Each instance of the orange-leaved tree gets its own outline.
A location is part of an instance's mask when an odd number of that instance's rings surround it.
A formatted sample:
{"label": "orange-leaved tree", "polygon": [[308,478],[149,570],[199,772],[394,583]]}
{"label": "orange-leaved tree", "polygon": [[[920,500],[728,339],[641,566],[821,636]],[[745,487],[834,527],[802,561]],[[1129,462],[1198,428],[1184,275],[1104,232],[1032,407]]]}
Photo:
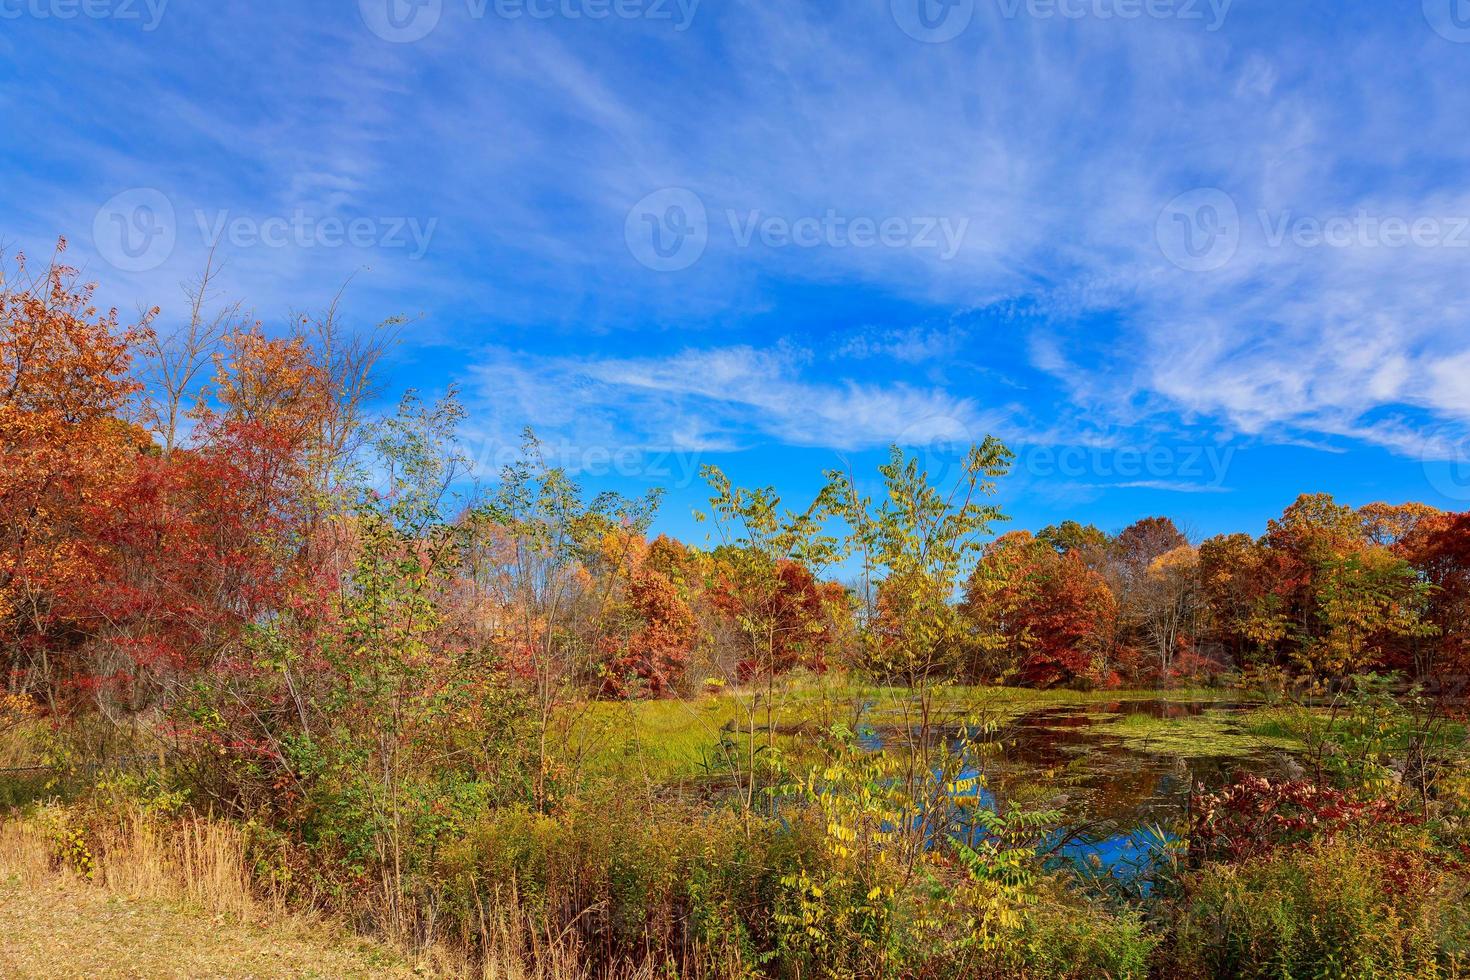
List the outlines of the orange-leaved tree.
{"label": "orange-leaved tree", "polygon": [[91,533],[107,504],[108,491],[126,480],[151,442],[138,420],[133,399],[141,387],[128,373],[132,357],[149,330],[147,315],[137,325],[121,326],[115,310],[101,314],[92,304],[93,286],[78,283],[77,272],[58,261],[66,245],[60,241],[57,256],[45,271],[33,276],[21,255],[0,281],[0,649],[4,650],[8,686],[37,692],[55,708],[64,682],[80,680],[77,658],[96,620],[88,601],[101,577]]}
{"label": "orange-leaved tree", "polygon": [[1023,530],[1006,534],[988,546],[967,585],[963,609],[991,650],[991,669],[997,676],[1014,676],[1031,685],[1046,686],[1075,681],[1115,686],[1119,681],[1114,659],[1118,614],[1116,601],[1101,574],[1091,569],[1077,552],[1058,553],[1052,546]]}

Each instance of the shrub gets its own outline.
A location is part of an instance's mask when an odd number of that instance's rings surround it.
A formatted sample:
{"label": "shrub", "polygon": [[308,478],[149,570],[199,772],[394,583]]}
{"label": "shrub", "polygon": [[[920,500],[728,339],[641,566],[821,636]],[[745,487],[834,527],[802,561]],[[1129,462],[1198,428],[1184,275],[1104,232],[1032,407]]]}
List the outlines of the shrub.
{"label": "shrub", "polygon": [[532,923],[532,934],[561,937],[579,947],[587,967],[609,968],[646,961],[650,955],[688,967],[713,960],[752,963],[772,944],[770,913],[779,900],[779,880],[819,851],[804,832],[723,808],[701,812],[675,803],[646,808],[615,799],[571,800],[553,815],[516,807],[485,811],[460,840],[445,848],[422,884],[439,892],[424,900],[461,921],[463,938],[474,944],[478,917],[514,908]]}
{"label": "shrub", "polygon": [[1066,894],[1059,894],[1054,901],[1042,904],[1027,917],[1021,941],[1014,946],[1010,955],[1001,957],[1004,966],[1013,968],[1001,974],[1053,978],[1112,978],[1116,980],[1147,977],[1158,938],[1150,934],[1142,916],[1134,912],[1114,913],[1098,906],[1081,904]]}
{"label": "shrub", "polygon": [[1185,976],[1261,978],[1304,977],[1369,978],[1470,976],[1470,914],[1465,905],[1470,883],[1462,872],[1446,867],[1429,854],[1409,848],[1375,848],[1355,839],[1274,853],[1240,863],[1208,865],[1189,884],[1183,914],[1176,933],[1174,973]]}
{"label": "shrub", "polygon": [[1299,844],[1318,838],[1331,839],[1349,829],[1371,825],[1400,825],[1414,822],[1415,817],[1400,810],[1393,801],[1316,786],[1309,782],[1275,782],[1259,776],[1247,776],[1218,793],[1204,796],[1196,801],[1191,832],[1191,857],[1197,865],[1209,860],[1235,861],[1263,854],[1282,845]]}

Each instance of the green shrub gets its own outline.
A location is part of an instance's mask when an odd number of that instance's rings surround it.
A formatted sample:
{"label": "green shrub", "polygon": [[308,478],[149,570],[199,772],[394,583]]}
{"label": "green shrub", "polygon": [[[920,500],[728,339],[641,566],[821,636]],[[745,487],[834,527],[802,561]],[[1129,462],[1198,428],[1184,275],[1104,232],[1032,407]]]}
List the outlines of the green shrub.
{"label": "green shrub", "polygon": [[605,962],[636,960],[650,950],[690,963],[710,955],[752,963],[772,942],[770,912],[779,899],[779,878],[799,866],[805,838],[772,821],[753,818],[748,824],[738,813],[726,809],[702,810],[673,803],[648,809],[641,803],[569,800],[556,814],[541,814],[519,806],[484,811],[460,839],[444,848],[426,882],[444,890],[438,906],[470,922],[484,909],[512,905],[535,920],[544,934],[577,936]]}
{"label": "green shrub", "polygon": [[1205,867],[1190,884],[1175,939],[1178,972],[1185,975],[1252,978],[1369,978],[1465,976],[1470,968],[1470,916],[1465,905],[1470,886],[1464,874],[1442,868],[1431,856],[1411,847],[1370,846],[1348,842],[1286,850],[1236,865],[1216,864]]}
{"label": "green shrub", "polygon": [[1110,978],[1116,980],[1147,977],[1153,952],[1158,942],[1157,937],[1149,934],[1141,916],[1131,912],[1114,913],[1102,908],[1066,900],[1066,896],[1058,896],[1058,901],[1044,904],[1028,915],[1022,941],[1011,958],[1012,962],[1019,960],[1017,973],[1038,978]]}

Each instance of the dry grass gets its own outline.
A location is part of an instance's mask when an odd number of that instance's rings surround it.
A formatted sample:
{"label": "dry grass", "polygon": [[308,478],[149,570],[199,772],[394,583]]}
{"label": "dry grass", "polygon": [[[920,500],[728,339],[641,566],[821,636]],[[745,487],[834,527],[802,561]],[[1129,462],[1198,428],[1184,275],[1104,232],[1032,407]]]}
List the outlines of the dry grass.
{"label": "dry grass", "polygon": [[[530,919],[513,911],[485,912],[474,941],[489,954],[471,957],[464,942],[447,937],[397,945],[351,937],[340,924],[289,910],[279,895],[261,891],[251,879],[240,832],[229,824],[203,819],[157,822],[135,811],[104,827],[89,829],[84,859],[57,859],[66,824],[65,810],[48,808],[27,817],[0,821],[0,977],[393,977],[426,976],[471,977],[486,980],[586,980],[577,950],[564,936],[547,936]],[[616,974],[615,980],[653,980],[650,968]],[[503,908],[517,909],[513,895]]]}
{"label": "dry grass", "polygon": [[379,945],[350,939],[322,922],[287,914],[276,901],[252,892],[235,831],[206,821],[188,821],[167,838],[138,816],[106,834],[105,851],[99,846],[90,879],[57,864],[55,829],[44,817],[0,823],[0,975],[7,977],[403,977],[417,975],[402,956]]}
{"label": "dry grass", "polygon": [[462,944],[439,943],[424,951],[425,961],[445,976],[479,978],[483,980],[589,980],[594,976],[599,980],[654,980],[657,975],[652,967],[634,968],[593,975],[584,967],[576,946],[563,936],[546,935],[528,917],[504,911],[487,915],[481,926],[480,947],[488,951],[485,957],[477,959],[465,957]]}
{"label": "dry grass", "polygon": [[0,975],[16,978],[113,977],[404,977],[415,975],[389,954],[373,952],[364,942],[355,947],[276,927],[256,927],[167,902],[123,897],[75,880],[53,879],[30,889],[0,882]]}

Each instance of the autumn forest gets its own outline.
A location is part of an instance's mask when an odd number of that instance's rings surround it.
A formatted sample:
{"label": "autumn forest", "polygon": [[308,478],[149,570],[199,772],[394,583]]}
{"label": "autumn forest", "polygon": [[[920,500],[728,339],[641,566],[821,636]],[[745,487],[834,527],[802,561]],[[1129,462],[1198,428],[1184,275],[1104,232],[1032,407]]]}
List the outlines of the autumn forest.
{"label": "autumn forest", "polygon": [[576,473],[546,464],[529,430],[519,460],[496,474],[474,474],[459,439],[460,402],[385,390],[377,369],[399,326],[349,327],[335,309],[266,326],[217,301],[209,269],[189,286],[187,308],[132,317],[98,308],[61,244],[50,259],[13,255],[0,289],[0,786],[8,873],[180,897],[244,922],[302,917],[379,946],[377,969],[481,976],[839,977],[1463,976],[1470,968],[1470,786],[1464,723],[1470,660],[1470,517],[1407,501],[1353,507],[1305,493],[1263,527],[1193,541],[1163,514],[1108,531],[1079,518],[1032,531],[1013,528],[992,497],[1011,469],[1011,450],[988,438],[942,475],[899,446],[876,474],[833,469],[816,498],[795,503],[706,467],[708,543],[651,533],[660,498],[584,493]]}

